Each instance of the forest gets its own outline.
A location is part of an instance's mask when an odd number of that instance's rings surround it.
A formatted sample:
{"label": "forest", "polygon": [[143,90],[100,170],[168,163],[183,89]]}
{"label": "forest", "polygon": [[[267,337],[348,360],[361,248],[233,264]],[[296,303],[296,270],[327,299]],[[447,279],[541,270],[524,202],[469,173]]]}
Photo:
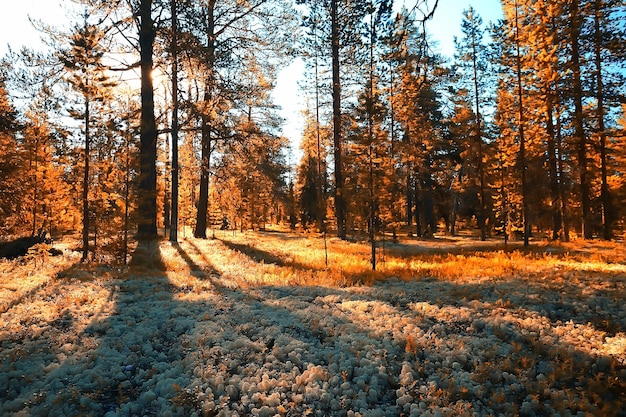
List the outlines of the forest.
{"label": "forest", "polygon": [[[452,57],[442,53],[427,28],[446,0],[290,0],[63,0],[67,21],[31,20],[47,47],[10,49],[0,62],[0,416],[336,416],[347,417],[424,416],[625,416],[626,404],[626,69],[626,5],[623,0],[502,0],[503,19],[487,23],[470,4],[464,10]],[[287,137],[273,94],[280,72],[296,59],[306,64],[300,91],[306,105],[302,137]]]}
{"label": "forest", "polygon": [[[390,1],[367,1],[345,4],[298,1],[208,2],[180,1],[101,2],[75,1],[74,16],[57,28],[47,22],[34,22],[44,35],[52,53],[23,48],[4,57],[2,67],[1,235],[5,236],[37,235],[42,229],[54,235],[81,233],[84,259],[100,254],[119,254],[131,235],[154,237],[163,229],[175,241],[179,228],[203,239],[208,228],[262,229],[269,223],[374,241],[380,235],[431,237],[438,233],[453,236],[461,230],[473,232],[482,240],[492,237],[525,241],[533,237],[564,241],[574,238],[618,239],[624,231],[624,177],[624,5],[618,1],[503,1],[504,20],[486,25],[471,6],[463,12],[462,35],[455,40],[456,52],[451,60],[438,53],[423,24],[436,10],[436,2],[424,2],[396,11]],[[299,162],[294,166],[292,140],[281,135],[281,120],[270,98],[278,70],[297,56],[306,62],[306,85],[301,86],[307,102]]]}

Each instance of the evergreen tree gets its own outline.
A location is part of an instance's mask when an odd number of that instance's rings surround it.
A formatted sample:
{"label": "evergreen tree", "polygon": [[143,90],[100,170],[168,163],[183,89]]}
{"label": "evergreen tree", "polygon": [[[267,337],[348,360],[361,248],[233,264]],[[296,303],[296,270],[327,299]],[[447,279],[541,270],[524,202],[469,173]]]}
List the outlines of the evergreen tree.
{"label": "evergreen tree", "polygon": [[219,142],[227,141],[235,136],[233,120],[228,120],[225,116],[230,110],[235,114],[247,111],[247,102],[241,95],[255,96],[255,92],[248,89],[242,74],[248,67],[249,62],[256,59],[256,65],[266,67],[268,73],[273,73],[273,62],[280,59],[284,53],[289,52],[289,39],[285,34],[290,31],[292,16],[286,3],[279,1],[258,0],[251,2],[228,1],[223,2],[211,1],[194,3],[180,19],[186,21],[187,34],[188,56],[197,70],[195,76],[200,78],[197,83],[201,86],[194,109],[194,116],[199,122],[199,129],[201,136],[201,155],[200,186],[194,236],[199,237],[206,237],[209,203],[209,182],[213,153]]}
{"label": "evergreen tree", "polygon": [[485,102],[487,98],[488,68],[487,49],[484,43],[484,30],[482,26],[482,19],[472,7],[463,12],[462,29],[463,37],[455,40],[457,51],[457,62],[461,71],[468,90],[471,94],[474,110],[474,124],[472,128],[473,144],[472,158],[476,171],[475,184],[478,208],[476,213],[481,240],[485,240],[487,236],[487,211],[488,203],[487,182],[485,168],[485,135],[486,131],[485,124]]}
{"label": "evergreen tree", "polygon": [[21,188],[21,168],[16,135],[18,130],[17,115],[9,99],[4,80],[6,75],[2,74],[2,79],[0,79],[0,160],[0,232],[5,233],[14,231],[18,221],[17,216],[23,211],[22,201],[24,194]]}
{"label": "evergreen tree", "polygon": [[72,225],[67,222],[72,216],[73,208],[70,202],[67,184],[63,180],[62,174],[63,168],[57,155],[57,138],[48,120],[47,116],[37,101],[25,112],[25,121],[21,139],[21,158],[24,168],[24,201],[31,210],[30,214],[31,236],[39,235],[43,231],[47,231],[51,234],[57,231],[71,229]]}
{"label": "evergreen tree", "polygon": [[296,189],[299,210],[300,224],[306,228],[311,224],[317,224],[319,230],[323,232],[323,228],[318,226],[323,223],[326,216],[327,165],[326,158],[326,152],[327,146],[330,141],[330,130],[327,126],[322,127],[318,126],[317,119],[308,114],[306,118],[305,127],[301,141],[301,148],[303,152],[303,156],[299,164],[297,172]]}
{"label": "evergreen tree", "polygon": [[77,92],[81,95],[83,108],[71,110],[72,116],[83,121],[84,146],[82,194],[83,212],[83,251],[82,260],[87,261],[89,250],[90,214],[89,204],[90,164],[92,156],[90,152],[91,146],[92,111],[95,103],[105,100],[108,94],[108,90],[114,85],[109,79],[106,73],[107,68],[102,62],[104,51],[101,45],[104,34],[97,26],[89,24],[86,15],[83,26],[75,28],[70,40],[70,49],[59,52],[59,58],[68,73],[68,81]]}

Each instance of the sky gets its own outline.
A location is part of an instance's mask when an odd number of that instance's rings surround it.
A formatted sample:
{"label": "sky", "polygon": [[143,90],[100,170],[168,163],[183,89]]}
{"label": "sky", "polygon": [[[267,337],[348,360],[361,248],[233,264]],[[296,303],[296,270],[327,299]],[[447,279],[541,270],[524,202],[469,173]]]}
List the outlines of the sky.
{"label": "sky", "polygon": [[[60,0],[1,0],[3,13],[0,14],[0,56],[4,56],[8,50],[7,44],[14,50],[19,50],[23,45],[39,49],[43,47],[40,40],[41,36],[30,23],[29,18],[39,19],[54,26],[62,26],[67,17]],[[502,17],[501,0],[439,0],[439,4],[433,19],[427,23],[427,28],[433,40],[439,42],[439,49],[445,56],[452,56],[454,49],[454,37],[459,36],[463,10],[472,5],[482,18],[485,25]],[[302,81],[303,63],[298,60],[280,72],[273,96],[275,103],[282,107],[281,116],[286,119],[282,133],[292,141],[293,151],[298,153],[299,141],[303,126],[302,111],[306,105],[297,83]],[[404,0],[406,8],[412,8],[416,0]],[[396,0],[399,6],[402,0]]]}

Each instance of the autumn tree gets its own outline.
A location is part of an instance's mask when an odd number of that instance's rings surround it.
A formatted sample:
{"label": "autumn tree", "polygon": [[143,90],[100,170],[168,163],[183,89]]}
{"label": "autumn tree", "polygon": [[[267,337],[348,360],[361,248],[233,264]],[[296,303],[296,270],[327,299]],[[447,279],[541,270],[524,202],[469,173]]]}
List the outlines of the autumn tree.
{"label": "autumn tree", "polygon": [[[529,194],[526,211],[533,215],[538,226],[545,224],[542,213],[549,212],[553,239],[568,239],[570,220],[580,224],[583,237],[589,238],[597,231],[607,239],[611,233],[611,206],[607,168],[611,150],[607,137],[607,123],[615,126],[608,114],[615,111],[621,83],[618,68],[624,57],[619,49],[620,25],[614,22],[621,6],[611,2],[578,1],[562,2],[514,0],[504,3],[506,22],[492,33],[500,45],[508,45],[508,69],[522,74],[524,88],[523,107],[517,99],[518,114],[500,117],[500,121],[523,119],[518,125],[527,130],[527,167],[528,183],[536,183],[546,170],[549,180],[547,189],[536,187],[533,193]],[[507,85],[518,85],[523,84],[513,79]],[[575,199],[568,198],[570,191]],[[577,210],[569,210],[569,205]]]}
{"label": "autumn tree", "polygon": [[170,231],[169,240],[176,243],[178,239],[179,207],[179,124],[179,72],[178,33],[179,29],[178,22],[178,0],[170,0],[171,28],[170,52],[171,56],[171,79],[172,101],[171,130],[172,155],[171,168],[171,183],[172,187],[171,194],[171,208]]}
{"label": "autumn tree", "polygon": [[181,25],[186,33],[181,42],[186,48],[184,61],[195,69],[186,71],[196,80],[197,91],[190,93],[198,98],[189,102],[201,136],[201,164],[197,214],[194,235],[198,237],[206,237],[209,202],[209,183],[213,153],[217,145],[234,137],[233,121],[226,117],[230,110],[234,115],[247,110],[242,95],[255,96],[254,91],[248,91],[239,81],[251,58],[256,57],[256,65],[266,65],[272,73],[274,64],[288,49],[288,33],[292,17],[286,4],[279,1],[258,0],[253,2],[218,1],[195,2],[180,15]]}
{"label": "autumn tree", "polygon": [[154,84],[153,77],[155,44],[161,22],[154,19],[165,6],[163,0],[131,0],[127,1],[91,0],[78,0],[93,16],[97,16],[103,27],[109,28],[106,32],[108,38],[120,53],[122,60],[114,69],[121,72],[127,72],[139,67],[140,73],[140,85],[141,108],[139,119],[140,135],[138,158],[139,162],[139,174],[137,180],[138,199],[137,212],[138,223],[137,234],[140,239],[151,239],[157,237],[157,128],[155,114]]}
{"label": "autumn tree", "polygon": [[319,2],[311,2],[308,6],[308,12],[302,16],[302,24],[307,30],[308,36],[304,36],[298,41],[303,45],[301,53],[308,65],[305,71],[306,79],[313,79],[313,83],[306,83],[302,87],[307,95],[312,97],[308,102],[305,127],[302,138],[301,145],[304,155],[299,165],[297,183],[301,222],[305,228],[309,221],[316,220],[318,229],[326,234],[326,213],[328,201],[326,188],[327,182],[327,149],[329,145],[322,140],[323,132],[329,132],[322,124],[321,116],[328,104],[322,95],[323,90],[327,90],[329,81],[323,75],[328,69],[328,56],[321,51],[326,38],[324,31],[327,27],[323,21],[325,14],[324,9],[325,5]]}
{"label": "autumn tree", "polygon": [[454,171],[452,159],[456,158],[451,139],[442,109],[443,101],[441,92],[447,89],[448,70],[444,68],[442,58],[429,50],[427,35],[412,23],[404,27],[404,39],[401,52],[397,57],[399,64],[397,70],[398,79],[392,101],[396,118],[402,135],[395,147],[397,152],[401,157],[406,185],[406,201],[409,226],[413,218],[415,222],[415,231],[418,237],[431,237],[436,233],[439,218],[450,219],[451,205],[439,188],[451,189],[444,183],[450,183]]}
{"label": "autumn tree", "polygon": [[612,0],[593,0],[588,7],[590,18],[593,22],[592,36],[593,40],[589,49],[593,50],[593,75],[595,79],[594,91],[595,107],[594,117],[595,121],[593,130],[600,159],[600,191],[602,226],[602,235],[605,240],[612,239],[615,222],[614,206],[609,181],[609,167],[612,149],[608,136],[608,130],[609,114],[617,108],[619,92],[623,85],[626,77],[620,68],[626,57],[625,48],[626,29],[623,23],[623,14],[626,8],[623,2]]}
{"label": "autumn tree", "polygon": [[489,199],[485,167],[485,138],[486,134],[485,123],[485,102],[488,98],[486,89],[488,80],[488,67],[487,50],[484,41],[484,32],[482,19],[472,7],[463,12],[462,29],[463,37],[455,40],[457,51],[457,62],[462,73],[464,85],[470,91],[474,114],[474,124],[472,128],[473,143],[471,157],[476,170],[475,185],[478,200],[477,217],[481,240],[485,240],[487,236],[488,198]]}
{"label": "autumn tree", "polygon": [[297,3],[306,5],[315,16],[316,26],[308,25],[306,29],[306,36],[320,39],[315,42],[309,42],[308,45],[318,45],[320,56],[314,53],[307,53],[308,57],[313,56],[317,59],[321,58],[330,63],[330,89],[329,93],[332,102],[333,150],[333,197],[334,211],[336,222],[337,236],[342,239],[346,239],[347,223],[347,207],[349,197],[345,189],[345,179],[343,163],[344,129],[342,118],[345,106],[342,102],[347,90],[347,70],[354,61],[354,52],[357,45],[361,43],[359,36],[359,27],[363,21],[368,11],[368,2],[364,0],[356,2],[344,2],[340,0],[331,0],[320,2],[302,0]]}
{"label": "autumn tree", "polygon": [[107,68],[102,61],[104,50],[101,44],[105,34],[96,26],[88,23],[85,16],[84,25],[75,28],[71,36],[69,49],[59,52],[59,58],[68,73],[67,81],[78,92],[82,100],[82,109],[71,109],[70,114],[83,122],[84,145],[82,203],[83,207],[83,251],[82,260],[87,261],[89,250],[90,219],[89,198],[91,150],[91,133],[94,104],[104,101],[109,93],[109,89],[114,85],[106,74]]}
{"label": "autumn tree", "polygon": [[326,197],[328,185],[327,172],[327,158],[326,151],[330,142],[330,130],[328,126],[319,126],[317,114],[313,116],[310,110],[305,115],[305,126],[300,145],[303,153],[297,169],[296,190],[296,196],[298,203],[300,224],[306,229],[311,224],[317,224],[318,230],[323,231],[323,225],[326,215]]}
{"label": "autumn tree", "polygon": [[70,202],[69,193],[69,188],[63,177],[63,168],[58,150],[58,142],[64,140],[55,130],[44,111],[44,106],[41,101],[37,100],[26,110],[21,138],[21,158],[25,171],[23,186],[26,188],[24,197],[30,210],[31,235],[35,236],[42,231],[55,232],[72,228],[70,220],[73,216],[74,208]]}
{"label": "autumn tree", "polygon": [[21,203],[23,195],[20,185],[20,175],[21,167],[19,163],[17,140],[16,136],[18,129],[17,113],[10,102],[5,85],[6,74],[2,74],[0,81],[0,150],[0,197],[0,231],[6,233],[14,230],[17,222],[16,216],[22,209]]}

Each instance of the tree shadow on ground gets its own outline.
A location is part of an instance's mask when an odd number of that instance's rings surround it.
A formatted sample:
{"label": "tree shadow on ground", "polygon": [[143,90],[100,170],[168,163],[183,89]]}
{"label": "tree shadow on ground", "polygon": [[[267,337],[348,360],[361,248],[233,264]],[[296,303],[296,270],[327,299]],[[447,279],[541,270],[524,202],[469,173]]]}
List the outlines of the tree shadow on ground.
{"label": "tree shadow on ground", "polygon": [[[453,410],[457,414],[549,415],[561,410],[592,412],[596,415],[620,415],[624,401],[623,367],[610,357],[585,353],[569,341],[532,334],[517,319],[519,311],[532,305],[532,297],[523,294],[498,307],[496,296],[521,286],[522,282],[490,284],[484,287],[432,280],[407,282],[397,280],[368,287],[345,288],[274,286],[229,287],[221,284],[228,280],[210,260],[212,256],[193,239],[172,247],[188,268],[173,279],[162,253],[168,243],[149,242],[139,245],[128,268],[110,267],[111,278],[103,281],[112,305],[83,329],[65,346],[55,343],[78,322],[72,311],[62,312],[50,324],[58,327],[55,340],[43,333],[28,346],[16,339],[11,359],[14,367],[1,369],[11,375],[0,393],[3,405],[12,397],[10,413],[27,412],[31,415],[167,415],[266,415],[347,415],[348,411],[380,410],[389,415],[423,414],[432,411]],[[37,353],[24,348],[33,347],[46,357],[26,375],[27,364]],[[51,367],[46,358],[59,365]]]}
{"label": "tree shadow on ground", "polygon": [[287,260],[270,252],[260,249],[251,244],[236,243],[225,239],[219,239],[224,245],[230,249],[241,253],[247,256],[254,261],[259,263],[274,264],[281,267],[288,267],[305,271],[320,271],[321,269],[312,267],[295,261],[291,259]]}

